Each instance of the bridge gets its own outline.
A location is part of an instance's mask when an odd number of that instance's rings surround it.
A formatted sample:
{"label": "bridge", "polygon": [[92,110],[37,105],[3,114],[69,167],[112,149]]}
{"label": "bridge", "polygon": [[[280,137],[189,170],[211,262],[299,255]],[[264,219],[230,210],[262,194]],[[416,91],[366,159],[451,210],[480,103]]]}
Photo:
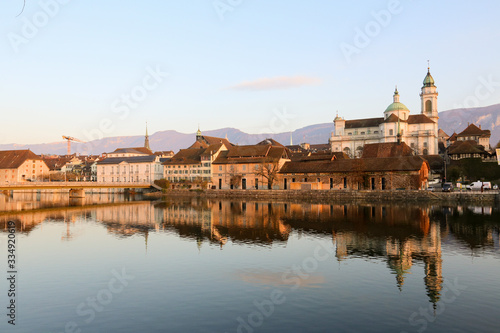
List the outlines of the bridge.
{"label": "bridge", "polygon": [[110,183],[96,182],[20,182],[16,183],[0,183],[0,191],[39,190],[47,190],[54,189],[59,190],[68,189],[71,197],[85,197],[85,189],[112,189],[128,189],[151,188],[161,190],[161,188],[154,184],[147,182],[114,182]]}

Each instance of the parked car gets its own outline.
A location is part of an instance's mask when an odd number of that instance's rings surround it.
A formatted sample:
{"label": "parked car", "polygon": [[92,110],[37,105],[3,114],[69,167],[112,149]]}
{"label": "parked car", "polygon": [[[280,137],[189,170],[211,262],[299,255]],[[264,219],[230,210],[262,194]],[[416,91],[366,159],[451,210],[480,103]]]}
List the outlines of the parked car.
{"label": "parked car", "polygon": [[454,189],[453,185],[454,184],[446,182],[448,183],[444,183],[442,188],[442,192],[452,192]]}

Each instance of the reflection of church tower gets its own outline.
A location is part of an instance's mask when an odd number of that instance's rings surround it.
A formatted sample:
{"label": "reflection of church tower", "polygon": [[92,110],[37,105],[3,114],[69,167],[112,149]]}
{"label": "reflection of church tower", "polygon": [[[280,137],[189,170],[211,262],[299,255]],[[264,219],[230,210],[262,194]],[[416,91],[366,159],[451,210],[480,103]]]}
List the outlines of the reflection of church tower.
{"label": "reflection of church tower", "polygon": [[407,241],[395,241],[394,243],[390,242],[386,243],[386,248],[389,259],[388,265],[392,269],[396,276],[397,287],[401,291],[404,284],[405,276],[409,273],[412,266],[412,250],[411,241],[405,240]]}
{"label": "reflection of church tower", "polygon": [[430,231],[430,246],[428,254],[424,259],[425,267],[425,275],[424,279],[428,296],[431,302],[435,305],[439,300],[443,282],[442,272],[441,243],[439,225],[433,224]]}
{"label": "reflection of church tower", "polygon": [[146,129],[145,140],[144,147],[148,149],[150,149],[149,138],[147,127],[147,122],[146,125]]}

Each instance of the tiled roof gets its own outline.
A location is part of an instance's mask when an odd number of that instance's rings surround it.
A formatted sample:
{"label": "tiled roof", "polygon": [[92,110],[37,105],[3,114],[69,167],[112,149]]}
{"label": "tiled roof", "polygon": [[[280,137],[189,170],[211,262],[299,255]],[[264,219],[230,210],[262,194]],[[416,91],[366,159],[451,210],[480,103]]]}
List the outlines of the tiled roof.
{"label": "tiled roof", "polygon": [[129,163],[149,163],[154,162],[157,157],[158,156],[152,155],[145,155],[145,156],[123,157],[114,157],[106,158],[97,162],[98,165],[121,164],[120,163],[124,162]]}
{"label": "tiled roof", "polygon": [[446,138],[450,137],[443,131],[445,130],[439,129],[438,132],[438,137],[442,137]]}
{"label": "tiled roof", "polygon": [[431,169],[432,170],[439,170],[443,168],[444,159],[439,155],[422,155],[421,157],[428,162]]}
{"label": "tiled roof", "polygon": [[282,144],[271,138],[267,138],[262,141],[256,144],[259,145],[268,145],[279,146],[283,146]]}
{"label": "tiled roof", "polygon": [[409,156],[413,155],[413,151],[407,144],[403,142],[399,144],[396,142],[388,142],[384,143],[365,144],[363,150],[362,158],[383,158],[392,157]]}
{"label": "tiled roof", "polygon": [[214,164],[231,164],[254,163],[271,162],[269,163],[278,162],[282,158],[289,158],[289,156],[286,148],[282,146],[276,146],[252,145],[250,146],[233,146],[227,151],[222,151],[213,163]]}
{"label": "tiled roof", "polygon": [[224,143],[220,143],[216,144],[213,144],[209,146],[205,149],[201,155],[202,156],[210,156],[217,152],[218,150],[222,148],[222,146],[226,146],[225,145]]}
{"label": "tiled roof", "polygon": [[475,153],[483,154],[487,154],[487,153],[482,145],[478,145],[476,141],[472,140],[468,140],[464,141],[456,141],[451,145],[448,148],[448,154],[477,154]]}
{"label": "tiled roof", "polygon": [[329,151],[331,147],[330,148],[330,144],[311,144],[310,146],[310,150],[317,151]]}
{"label": "tiled roof", "polygon": [[408,124],[429,123],[434,123],[434,121],[432,120],[427,116],[423,114],[417,114],[415,115],[409,115],[408,120]]}
{"label": "tiled roof", "polygon": [[364,119],[346,120],[345,123],[345,128],[348,129],[354,128],[369,127],[377,127],[384,121],[383,117],[379,118],[368,118]]}
{"label": "tiled roof", "polygon": [[457,139],[457,133],[454,132],[449,138],[448,140],[451,142],[458,140]]}
{"label": "tiled roof", "polygon": [[394,114],[391,114],[389,117],[384,120],[384,123],[394,122],[398,122],[398,121],[402,122],[406,122],[407,121],[403,120]]}
{"label": "tiled roof", "polygon": [[48,167],[50,171],[55,171],[59,170],[65,165],[72,160],[72,156],[64,156],[66,157],[48,158],[50,157],[45,158],[45,156],[43,159]]}
{"label": "tiled roof", "polygon": [[483,130],[474,124],[469,124],[469,125],[465,130],[461,132],[457,135],[458,137],[469,136],[476,136],[489,137],[492,135],[491,134],[490,130]]}
{"label": "tiled roof", "polygon": [[0,169],[16,169],[20,166],[27,160],[42,160],[42,158],[29,150],[8,150],[6,151],[0,151]]}
{"label": "tiled roof", "polygon": [[186,149],[182,149],[170,159],[170,160],[163,163],[164,165],[183,164],[200,164],[201,162],[201,156],[205,149],[201,148],[190,148]]}
{"label": "tiled roof", "polygon": [[258,157],[265,157],[268,153],[272,146],[270,145],[247,145],[245,146],[237,146],[230,148],[227,157],[230,158],[237,158]]}
{"label": "tiled roof", "polygon": [[150,149],[143,147],[132,147],[130,148],[119,148],[112,152],[114,154],[120,154],[129,153],[140,154],[153,155],[153,153]]}
{"label": "tiled roof", "polygon": [[196,142],[187,149],[192,148],[207,148],[211,145],[222,143],[228,148],[234,145],[226,139],[224,138],[213,137],[209,136],[204,136],[203,134],[199,140],[195,141]]}
{"label": "tiled roof", "polygon": [[279,173],[341,173],[364,172],[379,172],[402,171],[417,171],[421,169],[423,164],[427,164],[427,162],[419,156],[406,156],[404,157],[382,158],[356,159],[342,159],[331,161],[299,162],[286,162],[281,169]]}

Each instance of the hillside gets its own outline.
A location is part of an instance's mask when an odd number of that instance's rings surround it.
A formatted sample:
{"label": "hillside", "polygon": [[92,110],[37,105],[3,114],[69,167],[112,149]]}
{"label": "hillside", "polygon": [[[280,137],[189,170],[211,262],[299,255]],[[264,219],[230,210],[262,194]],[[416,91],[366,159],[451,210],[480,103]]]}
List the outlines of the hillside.
{"label": "hillside", "polygon": [[[225,128],[203,132],[204,135],[220,137],[227,137],[231,142],[241,145],[254,144],[266,138],[272,138],[286,145],[290,144],[290,135],[292,135],[293,143],[297,144],[302,142],[315,143],[327,143],[334,123],[322,123],[301,128],[292,132],[278,133],[252,134],[246,133],[234,128]],[[500,139],[500,104],[479,108],[448,110],[439,113],[439,125],[448,135],[464,130],[469,122],[481,125],[483,129],[490,129],[492,133],[490,142],[493,147]],[[121,136],[92,141],[86,144],[72,143],[72,152],[98,154],[105,152],[109,152],[121,147],[131,147],[144,146],[144,136]],[[172,150],[176,153],[179,149],[189,147],[195,141],[195,133],[186,134],[171,130],[157,132],[150,136],[150,146],[154,151],[163,150]],[[38,154],[66,154],[66,142],[62,142],[23,145],[15,144],[0,144],[0,150],[19,149],[29,149]]]}

